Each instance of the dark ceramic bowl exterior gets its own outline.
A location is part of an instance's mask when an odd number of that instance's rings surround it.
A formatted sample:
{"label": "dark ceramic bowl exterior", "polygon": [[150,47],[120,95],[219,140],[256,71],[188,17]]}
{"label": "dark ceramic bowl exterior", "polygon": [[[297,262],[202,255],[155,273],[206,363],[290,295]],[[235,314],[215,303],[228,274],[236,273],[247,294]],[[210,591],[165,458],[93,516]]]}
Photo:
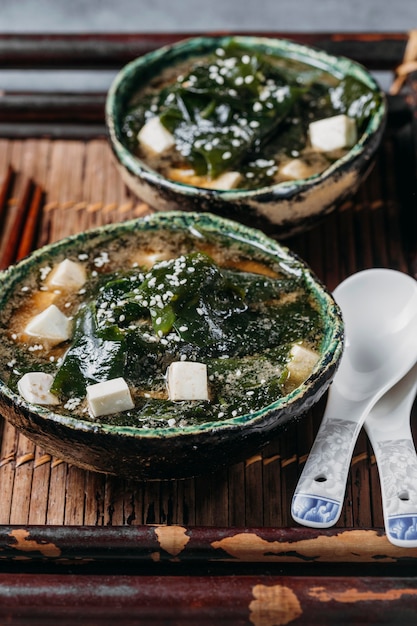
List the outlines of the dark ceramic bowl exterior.
{"label": "dark ceramic bowl exterior", "polygon": [[261,249],[273,257],[293,262],[305,275],[308,286],[325,322],[325,333],[319,360],[311,375],[302,385],[286,396],[253,414],[195,426],[148,429],[114,426],[108,423],[86,421],[72,415],[58,414],[48,407],[30,404],[0,380],[0,413],[27,436],[53,455],[86,469],[138,479],[163,479],[182,478],[209,472],[245,459],[260,450],[274,434],[290,422],[300,418],[326,391],[336,371],[343,347],[343,326],[340,311],[332,296],[302,261],[287,249],[258,231],[213,215],[173,212],[155,214],[147,218],[119,224],[108,225],[56,242],[38,250],[22,261],[0,274],[0,312],[31,270],[61,259],[64,255],[79,253],[87,243],[102,245],[126,232],[145,231],[151,232],[165,229],[184,231],[194,227],[215,237],[217,233],[231,238],[246,250]]}
{"label": "dark ceramic bowl exterior", "polygon": [[[108,93],[106,105],[106,120],[110,141],[120,173],[128,187],[139,197],[155,209],[162,211],[176,209],[197,212],[211,212],[261,229],[270,234],[283,238],[309,228],[355,193],[370,169],[372,159],[384,132],[386,116],[386,103],[384,95],[371,75],[360,65],[344,57],[334,57],[322,51],[286,40],[257,37],[201,37],[186,40],[157,50],[134,60],[123,68],[116,77]],[[324,69],[338,77],[352,76],[359,80],[380,98],[380,104],[370,119],[365,131],[352,149],[323,172],[303,180],[285,182],[255,190],[209,190],[168,180],[153,170],[129,151],[123,143],[120,126],[122,115],[132,95],[162,70],[181,61],[212,52],[218,47],[226,44],[232,39],[249,50],[257,49],[282,58],[294,59]]]}

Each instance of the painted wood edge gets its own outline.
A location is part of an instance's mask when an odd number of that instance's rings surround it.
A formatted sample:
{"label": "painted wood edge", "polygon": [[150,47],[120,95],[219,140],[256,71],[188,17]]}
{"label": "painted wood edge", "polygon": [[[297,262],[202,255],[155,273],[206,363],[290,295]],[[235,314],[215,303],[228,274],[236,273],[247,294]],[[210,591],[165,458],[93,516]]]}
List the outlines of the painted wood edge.
{"label": "painted wood edge", "polygon": [[305,565],[309,563],[396,563],[405,560],[409,563],[417,560],[417,548],[400,548],[389,543],[383,531],[376,529],[345,529],[341,528],[322,530],[303,528],[239,528],[193,527],[158,525],[101,527],[93,526],[29,526],[0,526],[0,561],[50,561],[65,564],[72,562],[107,562],[111,561],[138,562],[164,562],[185,563],[189,562],[224,563],[297,563]]}

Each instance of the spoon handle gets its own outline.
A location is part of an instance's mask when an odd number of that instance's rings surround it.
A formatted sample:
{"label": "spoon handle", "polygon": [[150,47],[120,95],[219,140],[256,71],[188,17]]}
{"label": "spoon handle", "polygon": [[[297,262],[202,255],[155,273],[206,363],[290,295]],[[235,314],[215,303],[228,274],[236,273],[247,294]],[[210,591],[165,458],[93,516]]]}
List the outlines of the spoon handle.
{"label": "spoon handle", "polygon": [[380,477],[381,490],[385,529],[388,540],[395,545],[402,547],[417,547],[417,457],[410,425],[410,415],[417,389],[417,365],[407,376],[381,399],[367,417],[365,424],[365,429],[373,448]]}
{"label": "spoon handle", "polygon": [[[332,387],[329,392],[326,408],[320,427],[300,477],[292,499],[291,512],[293,519],[302,525],[318,528],[328,528],[334,525],[339,519],[344,501],[347,480],[354,448],[359,433],[367,410],[366,404],[359,402],[352,402],[340,395],[336,388]],[[342,415],[348,415],[350,419],[342,419]]]}
{"label": "spoon handle", "polygon": [[410,431],[410,438],[400,439],[394,439],[390,441],[371,442],[373,447],[380,476],[383,509],[385,529],[387,537],[392,544],[402,547],[417,547],[417,458]]}

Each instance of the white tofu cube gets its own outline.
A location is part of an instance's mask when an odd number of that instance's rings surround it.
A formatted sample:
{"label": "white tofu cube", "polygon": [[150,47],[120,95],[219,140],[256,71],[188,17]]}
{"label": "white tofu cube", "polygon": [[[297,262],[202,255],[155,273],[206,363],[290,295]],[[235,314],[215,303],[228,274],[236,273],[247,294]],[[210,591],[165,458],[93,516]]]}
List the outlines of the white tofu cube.
{"label": "white tofu cube", "polygon": [[290,383],[296,385],[301,384],[310,374],[315,364],[317,363],[319,356],[316,352],[299,344],[294,344],[291,349],[290,353],[291,359],[287,366],[290,377]]}
{"label": "white tofu cube", "polygon": [[357,130],[355,120],[343,114],[332,117],[327,118],[310,123],[309,128],[309,134],[311,146],[316,150],[322,152],[329,152],[351,147],[357,142]]}
{"label": "white tofu cube", "polygon": [[144,149],[148,150],[156,154],[161,154],[174,146],[175,142],[173,135],[165,128],[161,122],[159,117],[155,116],[148,120],[141,129],[138,134],[138,140]]}
{"label": "white tofu cube", "polygon": [[284,177],[289,180],[295,180],[308,178],[316,172],[315,168],[312,167],[303,160],[301,159],[292,159],[280,168],[280,174]]}
{"label": "white tofu cube", "polygon": [[210,188],[222,190],[228,190],[236,188],[240,182],[242,178],[241,174],[236,171],[230,171],[222,174],[210,182]]}
{"label": "white tofu cube", "polygon": [[87,386],[87,402],[89,410],[94,417],[98,417],[121,412],[134,408],[134,404],[132,400],[129,388],[123,377],[117,378]]}
{"label": "white tofu cube", "polygon": [[47,405],[54,405],[59,404],[58,398],[50,392],[50,389],[54,379],[52,375],[42,372],[31,372],[25,374],[18,382],[18,390],[21,396],[27,401],[34,404]]}
{"label": "white tofu cube", "polygon": [[64,315],[56,305],[52,304],[39,314],[33,317],[27,325],[24,331],[27,335],[46,340],[51,345],[55,345],[64,341],[68,340],[71,336],[72,323],[70,319]]}
{"label": "white tofu cube", "polygon": [[69,259],[65,259],[55,267],[49,275],[47,282],[50,287],[55,288],[74,289],[74,290],[82,288],[85,283],[87,278],[84,266]]}
{"label": "white tofu cube", "polygon": [[172,363],[169,367],[167,373],[167,382],[169,394],[169,399],[173,401],[188,400],[208,400],[207,366],[202,363],[187,361],[178,361]]}

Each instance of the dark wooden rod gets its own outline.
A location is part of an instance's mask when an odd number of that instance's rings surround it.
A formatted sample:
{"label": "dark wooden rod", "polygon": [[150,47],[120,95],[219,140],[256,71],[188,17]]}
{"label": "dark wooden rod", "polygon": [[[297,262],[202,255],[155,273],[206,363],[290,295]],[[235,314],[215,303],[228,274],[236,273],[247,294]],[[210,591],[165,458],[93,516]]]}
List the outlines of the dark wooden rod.
{"label": "dark wooden rod", "polygon": [[[163,33],[148,33],[59,35],[59,34],[32,35],[26,34],[0,34],[0,68],[54,69],[59,68],[117,68],[134,58],[164,45],[171,44],[187,37],[198,36],[203,33],[184,32],[175,34]],[[225,35],[236,34],[285,38],[298,42],[316,46],[334,54],[348,56],[373,69],[393,69],[401,62],[408,37],[408,33],[342,33],[338,34],[324,33],[259,32],[235,32],[225,31],[204,33],[206,35]]]}
{"label": "dark wooden rod", "polygon": [[73,624],[77,618],[83,624],[113,624],[115,619],[122,624],[184,625],[188,624],[211,625],[215,623],[240,626],[287,624],[313,625],[356,624],[414,624],[417,607],[417,578],[358,577],[338,577],[254,575],[222,576],[170,576],[94,575],[90,576],[49,574],[0,574],[0,613],[3,623],[27,623],[28,618],[42,624]]}
{"label": "dark wooden rod", "polygon": [[10,218],[11,222],[11,226],[8,230],[8,237],[0,257],[0,269],[5,269],[16,260],[17,253],[21,236],[25,228],[25,221],[30,207],[33,188],[33,184],[32,180],[29,180],[24,189],[23,194],[16,208],[11,208],[12,214]]}
{"label": "dark wooden rod", "polygon": [[417,549],[401,549],[389,543],[382,530],[370,529],[355,530],[339,528],[321,530],[306,528],[238,528],[165,526],[145,525],[105,527],[89,526],[39,526],[0,526],[0,561],[17,559],[24,555],[34,561],[52,562],[65,564],[69,561],[98,563],[120,561],[126,562],[213,563],[217,562],[242,563],[285,563],[314,564],[315,568],[320,563],[367,563],[390,564],[406,560],[411,563],[417,561]]}

